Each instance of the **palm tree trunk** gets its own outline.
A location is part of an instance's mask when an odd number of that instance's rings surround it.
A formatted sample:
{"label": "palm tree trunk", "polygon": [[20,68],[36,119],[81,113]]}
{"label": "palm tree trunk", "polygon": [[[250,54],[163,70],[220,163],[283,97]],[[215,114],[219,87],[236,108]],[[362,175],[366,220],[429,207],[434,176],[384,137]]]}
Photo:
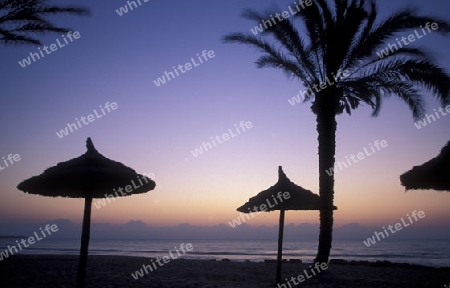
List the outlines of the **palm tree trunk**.
{"label": "palm tree trunk", "polygon": [[334,187],[334,173],[330,176],[325,171],[334,167],[335,161],[336,132],[337,128],[336,117],[336,103],[332,100],[337,98],[333,96],[334,92],[332,87],[328,87],[323,94],[316,98],[318,110],[317,111],[317,120],[319,164],[319,193],[321,202],[320,217],[320,229],[318,250],[315,261],[321,263],[328,263],[332,243]]}

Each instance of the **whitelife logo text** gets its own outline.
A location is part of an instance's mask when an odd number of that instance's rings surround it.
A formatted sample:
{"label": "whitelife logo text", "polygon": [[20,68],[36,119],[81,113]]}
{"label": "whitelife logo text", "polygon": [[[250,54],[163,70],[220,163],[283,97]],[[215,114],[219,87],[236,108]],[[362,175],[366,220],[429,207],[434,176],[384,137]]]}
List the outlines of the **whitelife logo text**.
{"label": "whitelife logo text", "polygon": [[[53,44],[49,45],[51,46],[43,46],[41,51],[40,47],[37,48],[39,53],[37,53],[29,52],[30,56],[29,56],[21,61],[18,62],[21,67],[24,68],[32,64],[31,60],[33,60],[33,63],[40,59],[45,57],[45,55],[48,55],[54,52],[59,48],[57,47],[61,48],[67,45],[75,40],[80,38],[81,37],[80,33],[76,30],[72,35],[72,31],[69,31],[66,36],[62,35],[65,44],[63,44],[58,40],[60,39],[56,39],[56,43],[59,45]],[[67,37],[70,41],[69,43],[67,39]],[[43,53],[44,50],[46,54]],[[73,40],[72,38],[73,35]],[[49,50],[50,47],[50,52]]]}

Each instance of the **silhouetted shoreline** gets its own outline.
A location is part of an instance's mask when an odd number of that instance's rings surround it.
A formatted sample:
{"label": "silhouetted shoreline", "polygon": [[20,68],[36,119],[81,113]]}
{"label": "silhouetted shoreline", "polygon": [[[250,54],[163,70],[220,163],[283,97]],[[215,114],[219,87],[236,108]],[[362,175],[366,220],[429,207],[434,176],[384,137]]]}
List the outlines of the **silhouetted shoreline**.
{"label": "silhouetted shoreline", "polygon": [[[177,259],[155,271],[135,281],[130,274],[150,260],[145,257],[115,256],[104,256],[90,255],[87,265],[86,287],[197,287],[230,287],[255,288],[274,287],[274,273],[275,263],[265,262],[236,262],[225,259],[220,261],[212,260],[201,260]],[[442,287],[449,282],[450,267],[436,268],[418,265],[392,263],[387,261],[370,262],[366,261],[348,261],[335,259],[331,261],[328,269],[294,287],[381,287]],[[72,255],[23,255],[19,254],[0,262],[0,270],[3,274],[2,283],[5,287],[75,287],[76,271],[78,256]],[[305,269],[309,269],[310,263],[293,262],[283,263],[282,279],[289,279],[295,277]]]}

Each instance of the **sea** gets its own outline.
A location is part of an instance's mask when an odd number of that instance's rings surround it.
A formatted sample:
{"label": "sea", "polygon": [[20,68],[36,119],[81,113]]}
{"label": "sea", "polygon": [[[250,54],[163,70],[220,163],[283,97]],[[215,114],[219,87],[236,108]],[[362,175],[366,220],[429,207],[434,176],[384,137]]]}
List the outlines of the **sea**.
{"label": "sea", "polygon": [[[112,255],[150,257],[159,257],[168,256],[171,250],[173,254],[177,248],[185,259],[221,260],[262,262],[266,260],[275,260],[277,253],[277,241],[269,240],[201,240],[197,239],[187,240],[112,239],[100,239],[94,238],[90,240],[89,255]],[[331,252],[330,259],[378,261],[386,260],[392,262],[424,265],[434,267],[450,267],[450,240],[414,240],[385,239],[368,247],[360,240],[333,240],[333,246]],[[80,238],[48,238],[44,241],[39,241],[13,254],[52,254],[79,255]],[[283,241],[283,259],[300,259],[305,263],[312,263],[317,251],[317,241]],[[0,252],[8,250],[8,246],[17,246],[16,240],[20,238],[0,238]],[[193,250],[183,255],[179,248],[182,243],[192,245]]]}

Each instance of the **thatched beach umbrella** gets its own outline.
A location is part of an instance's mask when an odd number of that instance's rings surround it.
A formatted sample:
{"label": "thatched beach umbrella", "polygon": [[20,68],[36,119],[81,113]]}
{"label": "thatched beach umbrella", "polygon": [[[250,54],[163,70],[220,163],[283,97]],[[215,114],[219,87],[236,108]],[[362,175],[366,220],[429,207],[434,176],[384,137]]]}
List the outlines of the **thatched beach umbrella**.
{"label": "thatched beach umbrella", "polygon": [[[280,283],[281,275],[282,246],[283,240],[285,210],[320,210],[320,199],[319,195],[315,194],[310,191],[303,188],[290,181],[290,180],[283,171],[280,165],[278,171],[279,177],[278,182],[270,188],[259,193],[243,205],[236,210],[243,213],[265,212],[270,211],[280,210],[278,244],[277,264],[276,277],[276,283]],[[333,206],[335,211],[337,208]]]}
{"label": "thatched beach umbrella", "polygon": [[400,176],[401,184],[408,190],[429,189],[445,191],[450,191],[450,140],[441,150],[440,154],[438,156],[419,166],[414,166],[413,169],[405,173]]}
{"label": "thatched beach umbrella", "polygon": [[32,177],[20,183],[17,188],[27,193],[53,197],[85,198],[85,205],[82,228],[81,244],[77,280],[77,287],[84,287],[85,281],[85,274],[90,234],[91,208],[93,198],[104,198],[108,195],[115,196],[125,196],[133,194],[145,193],[155,188],[155,182],[147,177],[136,173],[136,171],[118,162],[109,159],[100,154],[95,148],[89,137],[86,144],[87,148],[87,152],[80,156],[65,162],[58,163],[56,166],[46,169],[41,175]]}

